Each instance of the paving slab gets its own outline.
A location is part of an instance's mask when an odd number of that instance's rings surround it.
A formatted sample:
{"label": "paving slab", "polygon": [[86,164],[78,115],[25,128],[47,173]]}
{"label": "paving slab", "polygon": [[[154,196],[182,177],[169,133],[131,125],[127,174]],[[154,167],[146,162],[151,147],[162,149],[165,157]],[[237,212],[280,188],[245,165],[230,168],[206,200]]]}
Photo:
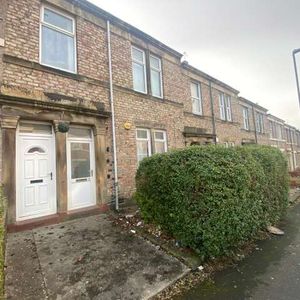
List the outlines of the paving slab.
{"label": "paving slab", "polygon": [[[166,254],[150,243],[133,234],[123,231],[112,223],[106,214],[71,221],[52,226],[47,226],[31,231],[8,235],[6,264],[8,265],[6,278],[7,298],[12,299],[122,299],[146,299],[154,295],[187,272],[188,268],[176,259]],[[23,283],[23,277],[28,281]]]}

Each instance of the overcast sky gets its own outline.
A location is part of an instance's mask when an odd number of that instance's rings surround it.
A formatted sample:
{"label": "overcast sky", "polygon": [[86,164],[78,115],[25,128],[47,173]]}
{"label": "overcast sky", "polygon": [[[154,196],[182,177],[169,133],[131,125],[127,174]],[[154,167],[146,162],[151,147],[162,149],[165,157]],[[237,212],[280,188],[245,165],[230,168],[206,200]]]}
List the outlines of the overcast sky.
{"label": "overcast sky", "polygon": [[[107,11],[147,33],[181,53],[186,52],[190,64],[226,83],[240,91],[240,95],[269,109],[269,112],[287,121],[300,129],[300,110],[298,102],[292,59],[292,50],[300,47],[300,0],[294,0],[164,0],[89,0]],[[300,52],[298,61],[300,67]]]}

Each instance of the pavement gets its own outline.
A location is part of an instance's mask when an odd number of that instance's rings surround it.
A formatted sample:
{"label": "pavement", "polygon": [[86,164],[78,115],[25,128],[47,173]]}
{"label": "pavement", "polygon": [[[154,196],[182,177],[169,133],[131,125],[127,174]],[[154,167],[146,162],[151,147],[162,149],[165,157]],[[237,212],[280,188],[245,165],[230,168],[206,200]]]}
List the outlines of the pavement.
{"label": "pavement", "polygon": [[176,299],[185,300],[217,300],[221,299],[240,300],[244,299],[263,300],[295,300],[300,299],[300,204],[289,209],[287,216],[280,225],[280,229],[285,231],[285,236],[274,236],[270,239],[258,242],[255,252],[235,266],[225,270],[216,274],[214,278],[203,283]]}
{"label": "pavement", "polygon": [[103,214],[95,216],[79,219],[52,226],[47,226],[28,231],[8,234],[6,249],[6,271],[5,286],[7,299],[90,299],[110,300],[115,299],[148,299],[184,275],[189,271],[187,267],[174,258],[163,252],[150,243],[135,235],[122,230],[110,221],[108,215]]}

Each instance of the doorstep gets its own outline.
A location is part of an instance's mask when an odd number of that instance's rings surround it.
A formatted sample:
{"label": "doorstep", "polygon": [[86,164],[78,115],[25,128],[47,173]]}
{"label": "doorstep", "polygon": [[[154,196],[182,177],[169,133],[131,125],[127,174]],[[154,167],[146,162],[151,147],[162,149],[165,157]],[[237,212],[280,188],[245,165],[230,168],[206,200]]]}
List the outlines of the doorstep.
{"label": "doorstep", "polygon": [[75,219],[80,218],[91,216],[106,212],[110,209],[108,205],[104,205],[98,206],[96,205],[91,207],[74,210],[64,213],[59,213],[47,216],[23,221],[19,221],[15,223],[7,225],[7,232],[16,232],[30,230],[40,227],[50,225],[56,224],[67,221]]}

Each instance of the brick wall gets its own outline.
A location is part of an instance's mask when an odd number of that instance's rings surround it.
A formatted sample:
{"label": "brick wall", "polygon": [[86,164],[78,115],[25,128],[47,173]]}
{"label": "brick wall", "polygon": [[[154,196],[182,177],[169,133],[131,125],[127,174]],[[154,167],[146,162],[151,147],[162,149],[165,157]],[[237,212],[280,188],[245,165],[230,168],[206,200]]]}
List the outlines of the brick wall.
{"label": "brick wall", "polygon": [[[255,124],[253,118],[251,104],[238,101],[238,92],[224,84],[180,63],[180,57],[159,43],[151,42],[128,27],[124,28],[115,21],[111,26],[111,37],[112,63],[115,99],[117,151],[119,178],[121,197],[129,197],[134,190],[134,178],[137,166],[136,139],[136,127],[166,130],[167,136],[168,148],[183,148],[188,140],[183,136],[184,127],[193,127],[203,129],[209,134],[213,133],[210,83],[214,108],[216,127],[216,133],[220,144],[228,143],[241,144],[243,140],[255,139]],[[105,20],[75,6],[73,2],[58,0],[48,0],[58,7],[70,12],[76,20],[76,30],[78,74],[73,76],[43,67],[39,65],[39,26],[41,4],[41,0],[9,0],[7,13],[5,55],[17,58],[3,63],[3,83],[6,91],[14,95],[48,101],[45,93],[56,93],[76,98],[77,102],[73,105],[82,105],[86,107],[95,107],[98,102],[104,103],[106,111],[110,111],[108,81],[109,77],[106,26]],[[132,43],[145,51],[147,55],[151,53],[161,58],[162,63],[164,99],[160,99],[133,91],[131,52]],[[106,155],[109,195],[112,191],[113,181],[112,141],[111,121],[105,123],[107,151]],[[200,83],[203,108],[203,116],[193,115],[190,85],[191,81]],[[232,122],[220,120],[219,96],[220,92],[231,96]],[[243,131],[242,105],[249,105],[250,131]],[[263,109],[266,134],[257,134],[258,143],[269,144],[268,124],[266,113]],[[124,129],[124,122],[132,124],[130,129]]]}

